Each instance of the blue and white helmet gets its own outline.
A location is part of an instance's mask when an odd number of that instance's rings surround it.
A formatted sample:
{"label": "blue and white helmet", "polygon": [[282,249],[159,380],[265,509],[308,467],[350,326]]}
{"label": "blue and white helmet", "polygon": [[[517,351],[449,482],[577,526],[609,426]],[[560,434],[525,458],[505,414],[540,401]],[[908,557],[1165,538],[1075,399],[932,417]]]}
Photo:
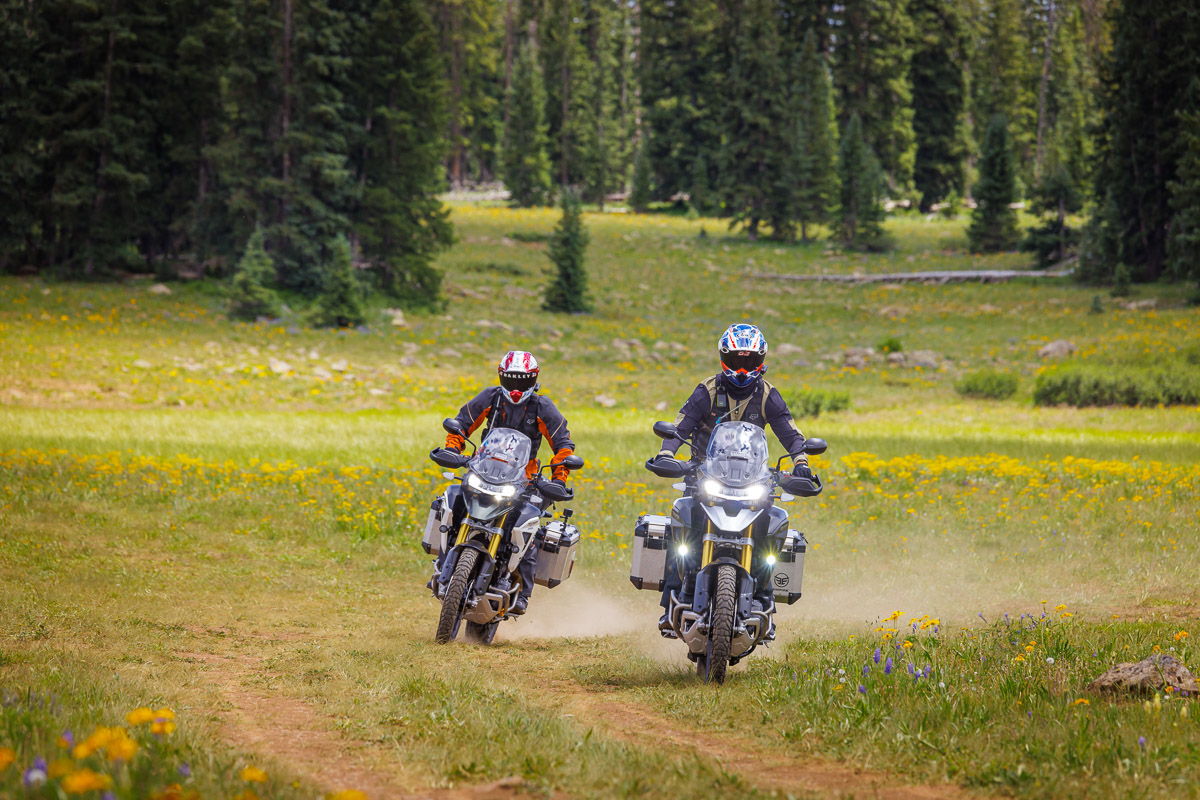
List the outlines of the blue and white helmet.
{"label": "blue and white helmet", "polygon": [[756,325],[740,323],[729,326],[719,341],[719,354],[723,373],[730,382],[739,387],[746,387],[759,379],[766,369],[764,362],[768,347],[765,337]]}

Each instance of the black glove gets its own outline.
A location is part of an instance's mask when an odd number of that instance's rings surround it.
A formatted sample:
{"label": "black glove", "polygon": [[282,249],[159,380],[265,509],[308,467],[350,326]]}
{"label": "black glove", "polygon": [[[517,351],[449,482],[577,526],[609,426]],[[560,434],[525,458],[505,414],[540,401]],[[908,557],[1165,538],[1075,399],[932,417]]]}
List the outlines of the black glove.
{"label": "black glove", "polygon": [[796,477],[812,480],[814,478],[814,474],[807,464],[795,464],[792,473]]}
{"label": "black glove", "polygon": [[553,478],[550,482],[556,484],[559,486],[565,488],[566,484],[565,480],[558,478]]}

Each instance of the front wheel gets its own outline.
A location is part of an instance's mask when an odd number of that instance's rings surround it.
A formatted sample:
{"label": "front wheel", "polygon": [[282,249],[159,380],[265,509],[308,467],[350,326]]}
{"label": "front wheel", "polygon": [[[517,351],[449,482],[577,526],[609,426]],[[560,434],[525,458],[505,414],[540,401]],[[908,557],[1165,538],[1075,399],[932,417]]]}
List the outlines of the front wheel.
{"label": "front wheel", "polygon": [[733,565],[720,565],[717,572],[710,616],[710,627],[706,652],[698,661],[698,671],[707,682],[724,683],[732,644],[732,636],[737,600],[737,571]]}
{"label": "front wheel", "polygon": [[461,621],[466,593],[471,582],[479,551],[468,548],[462,550],[443,598],[435,639],[437,643],[444,644],[453,639],[457,634]]}

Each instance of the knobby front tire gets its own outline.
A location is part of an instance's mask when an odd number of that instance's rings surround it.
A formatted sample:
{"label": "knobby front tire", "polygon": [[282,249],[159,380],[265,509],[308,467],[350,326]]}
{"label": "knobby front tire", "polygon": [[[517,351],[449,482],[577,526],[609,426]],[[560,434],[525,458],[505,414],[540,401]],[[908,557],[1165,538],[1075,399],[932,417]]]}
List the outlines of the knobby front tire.
{"label": "knobby front tire", "polygon": [[435,639],[437,643],[444,644],[452,640],[456,634],[461,620],[466,592],[471,582],[479,552],[473,549],[464,549],[461,553],[443,599]]}

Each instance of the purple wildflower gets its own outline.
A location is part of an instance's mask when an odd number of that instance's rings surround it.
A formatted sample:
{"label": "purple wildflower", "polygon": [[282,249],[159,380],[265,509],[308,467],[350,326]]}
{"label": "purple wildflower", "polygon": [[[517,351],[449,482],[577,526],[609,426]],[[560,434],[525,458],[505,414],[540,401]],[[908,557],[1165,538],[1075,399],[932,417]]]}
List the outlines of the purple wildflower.
{"label": "purple wildflower", "polygon": [[863,677],[865,678],[868,674],[870,669],[870,665],[864,665],[862,671]]}
{"label": "purple wildflower", "polygon": [[47,767],[45,759],[40,756],[36,756],[30,768],[25,771],[23,777],[23,781],[26,788],[31,788],[39,785],[45,782],[47,778]]}
{"label": "purple wildflower", "polygon": [[884,671],[884,675],[891,674],[893,667],[893,659],[889,656],[886,661]]}
{"label": "purple wildflower", "polygon": [[105,791],[102,795],[102,800],[116,800],[115,795],[110,791]]}
{"label": "purple wildflower", "polygon": [[908,668],[908,671],[910,675],[914,675],[914,668],[911,662],[907,664]]}
{"label": "purple wildflower", "polygon": [[61,737],[67,744],[67,748],[73,748],[75,743],[74,740],[73,735],[70,729],[63,730],[62,737]]}
{"label": "purple wildflower", "polygon": [[1140,736],[1138,740],[1138,744],[1140,749],[1144,751],[1146,748],[1146,739],[1144,736]]}
{"label": "purple wildflower", "polygon": [[928,665],[924,668],[923,675],[923,677],[929,678],[931,671],[931,667],[932,666]]}
{"label": "purple wildflower", "polygon": [[978,612],[978,614],[979,618],[985,622],[986,625],[987,621],[982,612]]}
{"label": "purple wildflower", "polygon": [[874,652],[874,663],[880,663],[881,657],[881,652],[880,648],[876,648]]}
{"label": "purple wildflower", "polygon": [[865,686],[861,684],[858,687],[858,692],[865,695],[867,691]]}
{"label": "purple wildflower", "polygon": [[179,773],[182,777],[187,778],[191,777],[192,772],[188,763],[184,762],[179,765],[178,770]]}

